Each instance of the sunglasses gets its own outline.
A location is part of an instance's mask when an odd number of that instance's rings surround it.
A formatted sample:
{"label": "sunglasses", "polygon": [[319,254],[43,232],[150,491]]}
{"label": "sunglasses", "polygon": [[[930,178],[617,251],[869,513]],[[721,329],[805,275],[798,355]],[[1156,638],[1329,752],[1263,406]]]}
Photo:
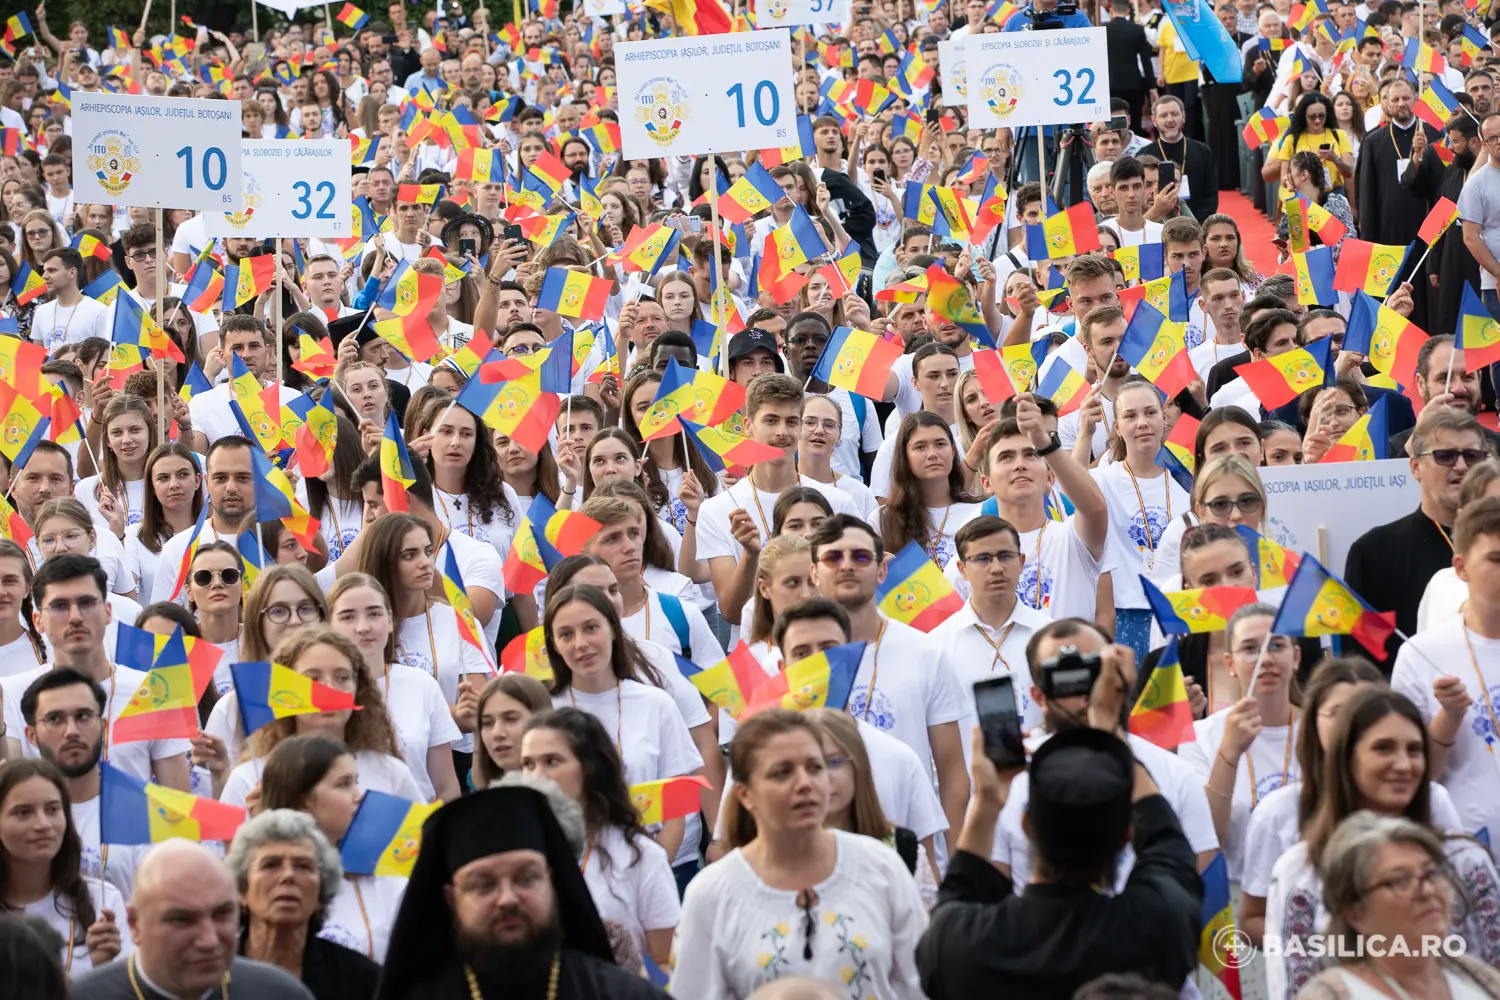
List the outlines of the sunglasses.
{"label": "sunglasses", "polygon": [[204,569],[195,571],[192,575],[192,583],[199,587],[209,587],[216,579],[226,586],[233,586],[241,580],[241,571],[236,568],[227,568],[222,570],[212,570]]}
{"label": "sunglasses", "polygon": [[854,566],[865,567],[872,563],[875,558],[875,552],[865,549],[860,549],[847,552],[840,550],[826,550],[820,553],[818,559],[821,564],[831,567],[841,567],[844,563],[847,555]]}
{"label": "sunglasses", "polygon": [[1445,448],[1432,450],[1422,453],[1426,456],[1430,456],[1435,463],[1442,467],[1454,467],[1461,457],[1467,467],[1473,467],[1489,457],[1489,452],[1478,449],[1458,449]]}
{"label": "sunglasses", "polygon": [[1243,515],[1253,515],[1261,510],[1263,502],[1260,496],[1252,493],[1246,493],[1236,498],[1220,497],[1203,504],[1215,517],[1228,517],[1232,511],[1236,509]]}

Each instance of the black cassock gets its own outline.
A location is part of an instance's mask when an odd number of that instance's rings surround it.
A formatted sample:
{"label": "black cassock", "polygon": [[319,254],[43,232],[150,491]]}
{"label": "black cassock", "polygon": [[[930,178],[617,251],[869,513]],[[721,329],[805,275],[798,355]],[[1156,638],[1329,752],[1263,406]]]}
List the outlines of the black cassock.
{"label": "black cassock", "polygon": [[[649,982],[588,954],[563,948],[557,1000],[667,1000],[668,994]],[[470,1000],[471,992],[462,966],[451,961],[439,972],[415,982],[402,995],[402,1000]],[[485,1000],[544,1000],[547,996],[547,969],[543,968],[540,976],[530,975],[522,982],[513,977],[498,978],[478,977],[479,993]]]}
{"label": "black cassock", "polygon": [[[1431,154],[1430,145],[1441,137],[1441,133],[1413,117],[1414,126],[1405,130],[1391,123],[1369,132],[1361,146],[1357,172],[1357,193],[1360,239],[1390,245],[1406,245],[1412,242],[1434,203],[1442,164],[1438,157]],[[1408,163],[1416,127],[1426,129],[1430,151],[1422,157],[1420,167]]]}

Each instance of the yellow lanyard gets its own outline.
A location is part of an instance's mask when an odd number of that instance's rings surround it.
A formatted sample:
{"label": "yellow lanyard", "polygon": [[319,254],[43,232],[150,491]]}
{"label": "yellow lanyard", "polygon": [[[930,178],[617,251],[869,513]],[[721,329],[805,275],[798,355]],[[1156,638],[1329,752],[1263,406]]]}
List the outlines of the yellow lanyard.
{"label": "yellow lanyard", "polygon": [[763,529],[764,537],[769,538],[772,534],[770,521],[765,516],[753,478],[753,469],[746,474],[746,480],[749,484],[754,504]]}
{"label": "yellow lanyard", "polygon": [[353,885],[367,937],[367,957],[374,960],[373,934],[357,877],[350,877]]}
{"label": "yellow lanyard", "polygon": [[[424,614],[431,656],[431,667],[433,679],[437,680],[438,671],[437,667],[438,659],[436,654],[434,634],[429,606],[424,609]],[[398,653],[401,657],[403,662],[410,664],[409,658],[402,643],[398,640]],[[389,673],[387,670],[387,691]]]}
{"label": "yellow lanyard", "polygon": [[[1296,710],[1294,707],[1289,722],[1282,776],[1281,788],[1286,785],[1289,775],[1289,768],[1292,744],[1294,740],[1296,717]],[[1248,748],[1245,754],[1245,759],[1251,784],[1252,812],[1258,803],[1258,795],[1253,760]]]}
{"label": "yellow lanyard", "polygon": [[[1149,568],[1154,568],[1155,548],[1155,541],[1144,498],[1136,476],[1130,468],[1127,461],[1120,463],[1129,477],[1135,490],[1142,515],[1143,525],[1148,551],[1147,564]],[[1164,480],[1164,493],[1166,505],[1166,523],[1170,523],[1171,518],[1170,495],[1170,486],[1165,483],[1166,476],[1162,476]]]}
{"label": "yellow lanyard", "polygon": [[642,583],[643,591],[644,633],[644,639],[650,641],[651,616],[650,613],[650,588],[646,586],[643,579]]}
{"label": "yellow lanyard", "polygon": [[326,508],[330,519],[333,525],[335,539],[342,553],[342,541],[340,528],[336,514],[336,508],[337,500],[330,494],[327,498]]}
{"label": "yellow lanyard", "polygon": [[938,560],[938,552],[945,532],[946,524],[951,508],[951,497],[950,504],[944,508],[944,513],[942,521],[938,526],[935,536],[931,539],[931,546],[926,550],[935,564]]}
{"label": "yellow lanyard", "polygon": [[978,633],[992,648],[994,652],[989,672],[994,673],[994,664],[998,660],[1009,674],[1011,668],[1002,652],[1003,643],[1007,640],[1013,628],[1015,623],[1009,622],[1001,633],[998,641],[991,638],[982,623],[976,622],[973,626]]}
{"label": "yellow lanyard", "polygon": [[1036,580],[1035,597],[1033,607],[1037,610],[1042,610],[1042,570],[1043,566],[1041,557],[1042,547],[1042,540],[1049,523],[1046,519],[1038,533],[1036,541],[1035,561],[1037,576]]}
{"label": "yellow lanyard", "polygon": [[868,718],[873,702],[873,696],[878,676],[878,659],[884,632],[888,623],[886,619],[882,619],[877,635],[872,662],[872,675],[867,689],[866,702],[862,718],[868,723]]}
{"label": "yellow lanyard", "polygon": [[[1466,645],[1479,685],[1479,689],[1482,693],[1491,724],[1491,733],[1500,733],[1500,724],[1497,720],[1495,709],[1489,695],[1489,691],[1477,662],[1477,658],[1469,634],[1469,629],[1465,623],[1463,629]],[[1493,757],[1494,751],[1493,738],[1485,741],[1486,748]]]}
{"label": "yellow lanyard", "polygon": [[1450,533],[1442,527],[1437,521],[1428,515],[1423,515],[1428,517],[1428,518],[1447,544],[1448,544],[1451,552],[1454,548]]}
{"label": "yellow lanyard", "polygon": [[594,839],[590,838],[587,843],[586,851],[580,863],[580,873],[585,873],[591,856],[594,845]]}

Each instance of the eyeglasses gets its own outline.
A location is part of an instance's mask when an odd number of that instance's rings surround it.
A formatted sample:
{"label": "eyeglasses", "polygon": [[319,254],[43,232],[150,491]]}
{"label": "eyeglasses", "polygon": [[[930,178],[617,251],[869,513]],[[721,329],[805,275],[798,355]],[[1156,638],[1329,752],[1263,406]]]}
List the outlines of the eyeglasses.
{"label": "eyeglasses", "polygon": [[[1272,655],[1289,653],[1292,644],[1290,639],[1282,637],[1274,637],[1266,646],[1266,652]],[[1236,654],[1240,657],[1246,659],[1253,659],[1259,657],[1261,646],[1261,642],[1244,642],[1236,648]]]}
{"label": "eyeglasses", "polygon": [[804,960],[811,961],[813,956],[812,951],[812,940],[815,935],[817,919],[812,909],[820,902],[817,894],[812,888],[801,890],[797,898],[796,904],[803,912],[804,947],[803,952]]}
{"label": "eyeglasses", "polygon": [[51,712],[39,717],[37,721],[40,727],[51,730],[57,730],[65,728],[69,721],[75,722],[80,729],[96,724],[100,717],[98,712],[94,709],[80,708],[71,713],[60,711]]}
{"label": "eyeglasses", "polygon": [[59,535],[43,535],[38,538],[38,546],[45,551],[52,550],[60,544],[71,546],[78,544],[87,538],[87,532],[81,529],[71,529]]}
{"label": "eyeglasses", "polygon": [[1434,463],[1442,467],[1454,467],[1461,457],[1467,467],[1474,467],[1489,457],[1489,452],[1478,449],[1458,449],[1445,448],[1430,450],[1422,453],[1423,456],[1430,456]]}
{"label": "eyeglasses", "polygon": [[1484,143],[1493,143],[1500,142],[1500,135],[1493,135],[1491,136],[1481,136]]}
{"label": "eyeglasses", "polygon": [[212,570],[204,569],[195,571],[192,576],[192,581],[195,586],[202,587],[208,587],[217,579],[225,586],[233,586],[241,580],[241,570],[232,567],[221,570]]}
{"label": "eyeglasses", "polygon": [[294,607],[287,604],[273,604],[264,609],[262,613],[270,622],[277,624],[286,624],[292,620],[293,616],[301,623],[306,623],[323,619],[321,609],[314,603],[310,601],[298,604]]}
{"label": "eyeglasses", "polygon": [[1341,404],[1328,407],[1324,412],[1340,419],[1353,415],[1356,411],[1356,407],[1346,404]]}
{"label": "eyeglasses", "polygon": [[1449,877],[1448,868],[1433,866],[1419,874],[1407,871],[1400,872],[1388,878],[1372,884],[1366,894],[1367,896],[1377,890],[1386,889],[1395,895],[1407,899],[1414,899],[1422,887],[1434,891],[1441,880],[1445,880]]}
{"label": "eyeglasses", "polygon": [[819,562],[825,566],[834,567],[840,567],[844,564],[846,555],[851,561],[854,566],[863,567],[868,566],[875,558],[875,553],[867,549],[858,549],[846,552],[842,550],[825,550],[819,554]]}
{"label": "eyeglasses", "polygon": [[1005,568],[1013,567],[1021,557],[1020,552],[1007,550],[994,553],[976,553],[963,558],[964,564],[986,569],[996,563]]}
{"label": "eyeglasses", "polygon": [[140,264],[152,259],[154,255],[152,252],[142,252],[126,254],[127,259],[138,264]]}
{"label": "eyeglasses", "polygon": [[44,607],[49,614],[60,617],[68,615],[71,608],[76,607],[80,615],[88,615],[97,612],[104,603],[101,598],[92,596],[85,596],[71,600],[61,598],[50,601]]}
{"label": "eyeglasses", "polygon": [[507,357],[517,357],[530,356],[541,348],[525,344],[517,344],[505,349],[502,354]]}
{"label": "eyeglasses", "polygon": [[1258,494],[1246,493],[1236,498],[1222,497],[1207,501],[1202,504],[1216,517],[1228,517],[1236,508],[1242,515],[1253,515],[1261,510],[1263,503],[1262,499]]}
{"label": "eyeglasses", "polygon": [[52,231],[48,229],[27,229],[25,232],[25,236],[29,238],[38,237],[47,237],[52,235]]}

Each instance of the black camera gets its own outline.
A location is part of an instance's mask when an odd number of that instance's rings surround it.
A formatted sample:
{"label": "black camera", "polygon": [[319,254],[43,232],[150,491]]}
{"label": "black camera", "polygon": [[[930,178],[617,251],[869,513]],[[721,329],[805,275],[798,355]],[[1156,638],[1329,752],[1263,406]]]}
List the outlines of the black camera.
{"label": "black camera", "polygon": [[1058,655],[1042,662],[1042,692],[1048,700],[1089,695],[1100,673],[1101,663],[1099,654],[1081,654],[1076,646],[1065,646],[1060,648]]}
{"label": "black camera", "polygon": [[1076,0],[1062,0],[1051,10],[1039,10],[1033,6],[1025,9],[1022,13],[1032,22],[1030,26],[1030,30],[1061,30],[1064,26],[1060,19],[1065,16],[1076,14],[1079,9]]}

